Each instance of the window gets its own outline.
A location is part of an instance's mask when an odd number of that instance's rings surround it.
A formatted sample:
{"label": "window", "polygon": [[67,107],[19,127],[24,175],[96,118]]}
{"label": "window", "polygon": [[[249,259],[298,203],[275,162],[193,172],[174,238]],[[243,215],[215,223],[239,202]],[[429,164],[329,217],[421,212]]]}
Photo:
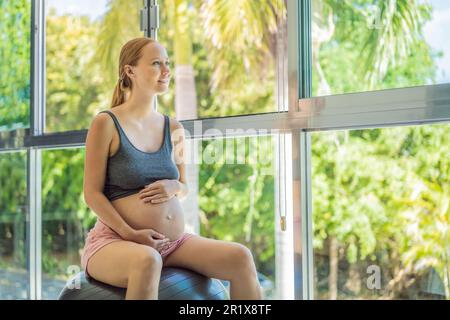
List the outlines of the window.
{"label": "window", "polygon": [[450,2],[437,0],[419,1],[396,0],[390,1],[349,1],[321,0],[312,2],[312,80],[313,96],[320,96],[433,84],[450,82],[450,48],[446,31],[450,26]]}
{"label": "window", "polygon": [[449,124],[430,124],[430,125],[376,129],[321,132],[312,134],[312,185],[314,245],[314,298],[319,299],[448,299],[450,295],[449,268],[450,230],[450,149],[447,142],[450,131]]}

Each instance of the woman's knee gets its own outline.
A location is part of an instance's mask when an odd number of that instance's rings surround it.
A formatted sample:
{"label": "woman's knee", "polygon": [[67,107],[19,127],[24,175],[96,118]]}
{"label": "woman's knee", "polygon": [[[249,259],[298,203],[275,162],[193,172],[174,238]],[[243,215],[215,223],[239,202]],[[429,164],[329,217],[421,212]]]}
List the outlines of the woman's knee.
{"label": "woman's knee", "polygon": [[256,272],[253,255],[250,249],[247,247],[239,243],[233,243],[232,253],[231,254],[231,258],[233,259],[233,263],[238,269],[239,270],[243,271]]}
{"label": "woman's knee", "polygon": [[131,262],[131,271],[143,272],[148,271],[161,271],[163,263],[162,258],[159,252],[155,249],[151,247],[145,246],[133,258]]}

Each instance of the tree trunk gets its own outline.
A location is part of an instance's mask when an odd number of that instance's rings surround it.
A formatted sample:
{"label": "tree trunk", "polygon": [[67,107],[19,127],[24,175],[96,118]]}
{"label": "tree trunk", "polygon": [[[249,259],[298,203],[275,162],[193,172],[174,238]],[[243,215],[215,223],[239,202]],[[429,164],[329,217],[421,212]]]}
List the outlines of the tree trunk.
{"label": "tree trunk", "polygon": [[330,261],[329,278],[328,282],[329,282],[329,300],[337,300],[338,286],[337,288],[338,282],[338,260],[339,262],[338,253],[338,242],[336,236],[330,236],[329,243],[329,257]]}
{"label": "tree trunk", "polygon": [[359,267],[358,263],[351,263],[349,267],[347,280],[345,286],[349,290],[354,294],[357,295],[360,293],[361,289],[361,279],[359,271]]}

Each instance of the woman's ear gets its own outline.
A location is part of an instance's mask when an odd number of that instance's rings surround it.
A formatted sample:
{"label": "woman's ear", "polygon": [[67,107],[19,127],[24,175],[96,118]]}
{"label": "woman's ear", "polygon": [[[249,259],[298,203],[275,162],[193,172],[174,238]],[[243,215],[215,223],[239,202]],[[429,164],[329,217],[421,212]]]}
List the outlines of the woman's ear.
{"label": "woman's ear", "polygon": [[132,66],[130,65],[125,65],[124,68],[125,72],[129,78],[132,78],[134,75],[134,71]]}

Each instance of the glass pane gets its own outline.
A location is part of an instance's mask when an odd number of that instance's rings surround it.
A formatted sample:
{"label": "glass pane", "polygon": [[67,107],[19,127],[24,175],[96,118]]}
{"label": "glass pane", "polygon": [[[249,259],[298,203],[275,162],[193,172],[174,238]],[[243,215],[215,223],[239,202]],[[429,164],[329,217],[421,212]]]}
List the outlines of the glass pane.
{"label": "glass pane", "polygon": [[[290,261],[289,257],[293,254],[288,241],[277,223],[276,197],[275,186],[278,180],[275,160],[276,136],[262,136],[258,137],[220,138],[209,140],[197,140],[199,153],[195,160],[188,156],[186,162],[192,165],[187,165],[189,190],[198,190],[198,194],[191,191],[195,200],[186,199],[182,204],[198,202],[198,208],[191,208],[185,211],[189,217],[194,211],[194,215],[199,221],[199,233],[203,236],[216,239],[239,242],[246,246],[252,251],[258,272],[260,283],[263,289],[265,299],[277,299],[288,291],[289,284],[280,283],[276,276],[283,266]],[[197,174],[189,174],[196,170]]]}
{"label": "glass pane", "polygon": [[95,222],[95,216],[85,204],[83,194],[83,181],[84,149],[47,150],[42,152],[42,268],[42,299],[56,299],[68,279],[78,271],[81,271],[80,256],[87,232]]}
{"label": "glass pane", "polygon": [[450,134],[450,124],[434,124],[420,126],[348,131],[312,133],[312,183],[314,246],[314,283],[315,299],[450,299],[450,153],[448,138]]}
{"label": "glass pane", "polygon": [[450,27],[450,2],[439,0],[421,0],[415,1],[403,0],[383,1],[361,0],[340,1],[335,0],[312,1],[312,18],[313,96],[319,96],[423,85],[442,83],[450,83],[450,38],[447,31]]}
{"label": "glass pane", "polygon": [[83,129],[87,128],[92,118],[97,112],[109,108],[111,101],[114,87],[117,82],[118,58],[121,46],[131,38],[144,36],[140,29],[140,19],[139,12],[143,5],[143,0],[123,1],[119,0],[105,1],[72,0],[68,1],[48,0],[46,5],[46,132],[50,132]]}
{"label": "glass pane", "polygon": [[1,37],[0,46],[0,131],[5,131],[20,128],[29,128],[30,79],[30,40],[31,18],[31,0],[18,0],[16,1],[0,1],[0,33]]}
{"label": "glass pane", "polygon": [[20,152],[0,153],[0,259],[0,300],[9,299],[29,299],[29,280],[28,257],[27,234],[27,155],[26,151],[18,151]]}
{"label": "glass pane", "polygon": [[283,94],[277,91],[287,69],[287,62],[282,53],[286,52],[287,44],[281,35],[286,35],[286,13],[284,1],[274,0],[260,2],[253,0],[232,2],[226,1],[182,1],[160,1],[160,11],[161,27],[158,31],[158,40],[165,46],[172,61],[172,77],[174,84],[169,92],[161,96],[158,102],[161,109],[181,120],[279,111],[276,95]]}

